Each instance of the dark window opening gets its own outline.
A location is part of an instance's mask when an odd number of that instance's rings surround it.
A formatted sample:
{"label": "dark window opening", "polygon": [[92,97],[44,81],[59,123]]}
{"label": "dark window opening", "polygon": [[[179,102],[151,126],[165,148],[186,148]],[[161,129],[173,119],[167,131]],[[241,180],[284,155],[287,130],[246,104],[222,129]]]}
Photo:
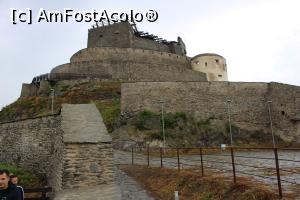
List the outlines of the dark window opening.
{"label": "dark window opening", "polygon": [[217,62],[215,63],[219,63],[219,60],[218,59],[214,60]]}
{"label": "dark window opening", "polygon": [[205,66],[207,66],[207,62],[205,62]]}
{"label": "dark window opening", "polygon": [[99,37],[103,37],[103,35],[99,35]]}
{"label": "dark window opening", "polygon": [[218,75],[218,77],[222,77],[222,75]]}
{"label": "dark window opening", "polygon": [[285,111],[281,111],[281,114],[284,115],[285,115]]}

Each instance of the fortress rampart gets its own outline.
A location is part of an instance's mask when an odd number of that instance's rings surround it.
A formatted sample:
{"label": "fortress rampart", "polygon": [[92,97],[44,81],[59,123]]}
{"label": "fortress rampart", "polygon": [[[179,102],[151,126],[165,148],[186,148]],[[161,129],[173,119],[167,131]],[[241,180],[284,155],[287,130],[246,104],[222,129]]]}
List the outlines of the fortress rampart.
{"label": "fortress rampart", "polygon": [[[103,80],[120,81],[125,82],[140,81],[158,81],[162,82],[183,81],[207,81],[207,77],[211,78],[205,70],[196,68],[191,61],[186,55],[185,44],[179,36],[176,43],[176,41],[169,42],[152,34],[149,34],[138,30],[134,25],[127,23],[117,23],[106,26],[96,27],[89,30],[88,43],[87,48],[81,50],[77,52],[70,58],[70,62],[53,68],[50,73],[34,77],[31,84],[23,84],[22,88],[21,97],[41,95],[49,89],[50,83],[54,85],[55,81],[85,78],[97,78]],[[214,76],[219,72],[210,67]],[[225,70],[222,76],[227,80],[227,71]],[[220,78],[211,80],[222,80]],[[208,56],[207,59],[213,59]]]}
{"label": "fortress rampart", "polygon": [[179,55],[171,53],[155,51],[153,50],[138,49],[130,48],[122,48],[104,47],[100,48],[96,47],[94,48],[89,48],[83,49],[74,54],[70,59],[71,63],[75,62],[101,60],[103,61],[108,60],[119,60],[120,62],[124,62],[130,61],[140,63],[147,62],[145,63],[162,64],[166,64],[180,66],[185,67],[191,69],[190,63],[187,57],[183,55]]}
{"label": "fortress rampart", "polygon": [[121,95],[121,111],[125,116],[129,116],[139,111],[147,109],[159,112],[161,106],[157,102],[164,100],[165,112],[182,112],[192,114],[199,120],[214,119],[224,120],[224,123],[228,122],[228,112],[226,103],[229,98],[232,101],[230,105],[231,111],[232,123],[241,128],[260,131],[268,133],[270,132],[268,109],[268,101],[272,99],[272,114],[275,130],[275,134],[279,136],[284,140],[290,142],[299,141],[300,137],[300,121],[297,121],[296,116],[300,111],[300,87],[276,83],[251,83],[217,82],[138,82],[136,83],[126,83],[122,84]]}
{"label": "fortress rampart", "polygon": [[162,52],[141,49],[117,48],[105,47],[107,48],[90,48],[84,49],[74,54],[71,58],[71,62],[66,64],[55,67],[51,72],[56,74],[60,73],[64,74],[68,73],[77,74],[89,74],[109,77],[113,80],[122,81],[186,81],[190,80],[195,81],[206,81],[206,77],[204,73],[192,71],[189,59],[185,56]]}

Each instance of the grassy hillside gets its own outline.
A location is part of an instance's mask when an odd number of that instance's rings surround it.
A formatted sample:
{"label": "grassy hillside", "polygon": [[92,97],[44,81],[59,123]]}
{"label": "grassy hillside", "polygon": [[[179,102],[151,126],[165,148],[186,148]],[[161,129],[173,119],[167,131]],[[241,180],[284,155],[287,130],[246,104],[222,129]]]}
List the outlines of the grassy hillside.
{"label": "grassy hillside", "polygon": [[[64,81],[59,83],[54,86],[55,91],[54,104],[54,113],[58,113],[63,103],[78,104],[95,103],[97,107],[101,113],[105,123],[109,131],[112,131],[115,122],[119,116],[120,110],[120,82],[101,82],[96,80],[87,82],[79,83],[68,82]],[[50,87],[49,92],[36,97],[19,98],[18,100],[11,104],[3,108],[0,113],[0,122],[4,122],[9,121],[48,115],[52,113],[51,108],[51,104]]]}
{"label": "grassy hillside", "polygon": [[[173,147],[217,146],[221,144],[230,144],[229,125],[222,120],[211,118],[204,120],[199,120],[188,114],[176,112],[178,113],[164,113],[164,119],[165,137],[167,145]],[[142,141],[151,145],[158,144],[159,146],[159,141],[163,141],[162,120],[161,113],[157,113],[147,110],[145,110],[138,113],[131,119],[127,120],[126,125],[120,129],[116,129],[112,134],[115,140],[123,141],[126,143],[126,139],[130,138],[130,139],[138,142]],[[271,146],[270,139],[270,134],[265,133],[261,130],[253,131],[242,129],[232,124],[232,133],[234,141],[234,145],[241,146]],[[279,137],[276,137],[276,141],[282,146],[287,146]],[[125,145],[127,144],[120,144],[120,146]]]}

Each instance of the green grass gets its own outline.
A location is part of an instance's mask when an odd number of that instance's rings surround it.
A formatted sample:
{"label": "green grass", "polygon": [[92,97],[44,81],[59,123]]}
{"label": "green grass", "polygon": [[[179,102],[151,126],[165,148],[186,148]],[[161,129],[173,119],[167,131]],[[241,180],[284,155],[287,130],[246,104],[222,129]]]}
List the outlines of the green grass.
{"label": "green grass", "polygon": [[92,103],[95,103],[103,119],[103,121],[106,126],[108,130],[108,132],[112,132],[114,129],[114,127],[119,117],[120,113],[120,100],[118,99],[112,101],[106,102],[108,101],[92,101]]}
{"label": "green grass", "polygon": [[147,121],[152,120],[150,119],[156,118],[160,115],[159,114],[145,109],[145,110],[142,111],[137,114],[134,124],[137,129],[140,130],[151,130],[151,127],[146,126]]}

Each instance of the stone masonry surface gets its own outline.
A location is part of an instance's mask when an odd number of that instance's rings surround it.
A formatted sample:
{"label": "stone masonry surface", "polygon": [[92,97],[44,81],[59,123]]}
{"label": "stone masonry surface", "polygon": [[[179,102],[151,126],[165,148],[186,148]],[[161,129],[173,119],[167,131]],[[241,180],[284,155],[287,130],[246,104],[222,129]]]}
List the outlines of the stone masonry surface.
{"label": "stone masonry surface", "polygon": [[95,105],[90,104],[88,105],[69,105],[63,104],[61,115],[50,116],[33,119],[22,120],[9,123],[0,124],[0,162],[18,166],[46,177],[49,186],[53,187],[55,193],[63,189],[85,187],[93,185],[110,184],[115,182],[115,170],[111,140],[104,125],[100,114]]}
{"label": "stone masonry surface", "polygon": [[51,116],[25,120],[8,123],[0,124],[0,162],[23,167],[24,169],[31,170],[35,173],[45,176],[48,180],[48,184],[54,185],[56,181],[54,180],[53,173],[55,173],[56,178],[60,173],[53,170],[59,170],[59,164],[57,163],[60,158],[57,153],[61,151],[63,146],[62,141],[62,132],[60,126],[61,118],[58,114],[57,116]]}
{"label": "stone masonry surface", "polygon": [[223,82],[138,82],[136,83],[126,83],[122,84],[121,93],[121,112],[125,115],[129,115],[145,109],[156,111],[160,111],[160,106],[159,101],[164,101],[165,112],[182,112],[194,115],[198,120],[215,119],[224,120],[224,123],[228,122],[228,107],[227,100],[231,100],[230,109],[232,123],[241,128],[265,132],[270,132],[269,116],[268,111],[268,101],[271,100],[271,113],[276,135],[280,136],[285,141],[291,142],[300,140],[299,121],[293,120],[300,111],[299,107],[300,87],[277,83],[245,83]]}

